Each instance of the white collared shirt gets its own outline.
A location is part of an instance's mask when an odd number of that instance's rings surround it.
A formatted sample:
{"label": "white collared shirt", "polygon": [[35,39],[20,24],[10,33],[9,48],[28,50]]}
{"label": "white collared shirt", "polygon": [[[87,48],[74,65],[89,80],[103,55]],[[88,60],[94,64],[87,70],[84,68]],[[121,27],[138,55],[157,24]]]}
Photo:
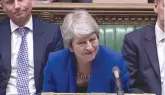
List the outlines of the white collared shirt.
{"label": "white collared shirt", "polygon": [[[14,23],[13,23],[11,19],[10,19],[11,35],[11,73],[9,81],[7,86],[6,93],[8,95],[17,95],[16,83],[17,71],[18,58],[18,54],[21,42],[21,36],[19,32],[15,30],[20,27],[18,26]],[[34,95],[36,92],[34,77],[34,67],[33,46],[33,26],[32,15],[30,19],[27,23],[26,22],[25,26],[23,26],[28,28],[27,36],[26,34],[27,41],[28,51],[29,67],[28,66],[29,70],[29,87],[30,95]]]}
{"label": "white collared shirt", "polygon": [[156,41],[157,47],[157,51],[159,63],[160,70],[161,84],[162,86],[164,81],[163,80],[163,79],[165,75],[165,67],[164,69],[165,65],[164,67],[165,63],[165,32],[162,31],[158,25],[158,23],[156,23],[155,28]]}

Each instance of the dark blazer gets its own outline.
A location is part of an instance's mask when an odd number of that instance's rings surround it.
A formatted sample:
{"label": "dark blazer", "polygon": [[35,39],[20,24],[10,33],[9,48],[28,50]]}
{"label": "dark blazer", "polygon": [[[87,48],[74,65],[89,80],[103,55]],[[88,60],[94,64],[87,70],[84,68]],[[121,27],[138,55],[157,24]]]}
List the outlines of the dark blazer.
{"label": "dark blazer", "polygon": [[[114,66],[118,66],[120,69],[122,73],[122,82],[125,92],[128,92],[129,86],[129,74],[126,66],[123,59],[124,59],[121,55],[121,54],[115,52],[109,49],[102,46],[99,46],[99,50],[93,62],[91,76],[90,75],[90,80],[87,91],[88,93],[93,92],[116,92],[116,89],[115,84],[112,78],[112,69]],[[73,60],[76,60],[74,55],[69,49],[65,49],[60,51],[52,53],[51,53],[49,57],[48,62],[44,70],[44,92],[56,92],[71,93],[75,93],[76,91],[76,77],[77,75],[75,61]]]}
{"label": "dark blazer", "polygon": [[123,50],[122,52],[127,64],[129,72],[130,72],[130,87],[132,90],[132,92],[143,93],[143,92],[148,93],[154,93],[157,95],[161,95],[161,85],[160,72],[158,59],[156,42],[155,33],[155,25],[153,24],[140,29],[133,32],[131,32],[125,35],[123,46]]}
{"label": "dark blazer", "polygon": [[[58,25],[44,22],[39,20],[35,18],[33,18],[33,30],[34,56],[34,74],[36,91],[37,93],[41,92],[43,85],[43,68],[45,67],[48,57],[48,53],[62,49],[63,49],[63,43],[61,34],[60,29]],[[11,20],[7,19],[1,22],[0,23],[0,92],[1,94],[5,94],[6,92],[6,88],[10,77],[11,71],[11,34],[10,21]]]}

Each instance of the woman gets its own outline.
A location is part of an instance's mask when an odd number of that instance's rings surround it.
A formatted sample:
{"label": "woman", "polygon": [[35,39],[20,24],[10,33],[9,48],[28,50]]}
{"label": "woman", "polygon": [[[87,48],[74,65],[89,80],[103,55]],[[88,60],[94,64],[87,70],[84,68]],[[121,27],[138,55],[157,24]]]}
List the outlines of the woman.
{"label": "woman", "polygon": [[112,68],[117,65],[120,69],[122,73],[122,81],[123,89],[127,92],[128,92],[129,84],[129,75],[123,59],[121,55],[107,48],[100,45],[99,44],[99,30],[98,26],[96,22],[89,13],[84,10],[75,10],[74,12],[70,13],[66,16],[62,25],[61,28],[62,33],[64,41],[66,44],[68,48],[67,48],[63,50],[51,53],[48,60],[47,66],[45,67],[44,74],[44,92],[54,92],[71,93],[100,92],[105,92],[107,93],[112,92],[110,93],[116,92],[115,85],[115,84],[112,77]]}

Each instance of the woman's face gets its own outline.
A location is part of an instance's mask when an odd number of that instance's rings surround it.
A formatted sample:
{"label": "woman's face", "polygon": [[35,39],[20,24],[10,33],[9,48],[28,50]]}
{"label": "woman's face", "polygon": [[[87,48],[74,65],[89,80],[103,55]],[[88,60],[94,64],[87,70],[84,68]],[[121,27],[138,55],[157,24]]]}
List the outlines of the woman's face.
{"label": "woman's face", "polygon": [[86,62],[84,63],[89,62],[91,62],[95,57],[98,51],[99,44],[98,37],[96,34],[92,34],[86,37],[79,38],[77,37],[73,38],[70,48],[71,51],[75,53],[73,54],[75,54],[78,61],[79,62]]}

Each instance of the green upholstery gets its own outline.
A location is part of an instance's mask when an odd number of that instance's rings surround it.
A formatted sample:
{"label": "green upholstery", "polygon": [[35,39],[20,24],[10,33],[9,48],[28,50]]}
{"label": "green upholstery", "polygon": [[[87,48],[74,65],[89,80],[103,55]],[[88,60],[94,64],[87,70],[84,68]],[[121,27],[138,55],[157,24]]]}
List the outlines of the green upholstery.
{"label": "green upholstery", "polygon": [[124,36],[126,33],[131,32],[136,29],[142,28],[139,26],[121,26],[117,25],[117,26],[112,25],[114,26],[110,25],[101,25],[99,26],[100,30],[99,39],[100,44],[108,47],[116,51],[119,51],[120,52],[122,48]]}

